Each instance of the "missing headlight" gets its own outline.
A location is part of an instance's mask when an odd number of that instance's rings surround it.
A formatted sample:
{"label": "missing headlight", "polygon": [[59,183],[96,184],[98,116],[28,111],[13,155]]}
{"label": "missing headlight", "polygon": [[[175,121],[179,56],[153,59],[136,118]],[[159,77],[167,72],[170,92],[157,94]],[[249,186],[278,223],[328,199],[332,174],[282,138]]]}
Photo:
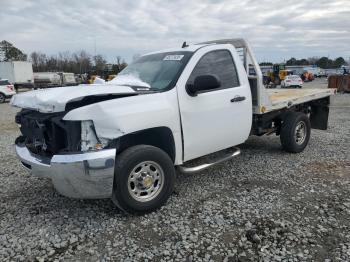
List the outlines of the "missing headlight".
{"label": "missing headlight", "polygon": [[109,140],[101,138],[98,138],[94,126],[93,121],[89,120],[85,121],[81,121],[81,151],[85,151],[98,150],[105,148],[108,144]]}

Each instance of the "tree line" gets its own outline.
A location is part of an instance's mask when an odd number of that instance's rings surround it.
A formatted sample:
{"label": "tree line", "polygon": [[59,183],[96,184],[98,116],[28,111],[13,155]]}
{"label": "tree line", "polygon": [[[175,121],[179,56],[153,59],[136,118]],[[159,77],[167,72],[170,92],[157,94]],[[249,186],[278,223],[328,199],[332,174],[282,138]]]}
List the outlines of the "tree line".
{"label": "tree line", "polygon": [[[52,72],[57,71],[72,72],[78,74],[88,73],[89,74],[95,74],[105,76],[108,74],[117,74],[128,65],[120,56],[116,56],[112,64],[108,64],[105,58],[99,54],[94,56],[83,50],[77,52],[71,53],[68,51],[64,52],[60,52],[56,55],[47,55],[41,52],[33,52],[28,56],[9,42],[5,40],[0,42],[0,61],[29,61],[33,63],[33,72]],[[322,68],[339,68],[343,65],[347,65],[348,64],[343,57],[339,57],[333,60],[327,57],[315,57],[299,59],[299,60],[293,57],[285,62],[286,65],[316,65]],[[274,65],[270,62],[263,62],[259,65],[264,66]]]}
{"label": "tree line", "polygon": [[105,58],[101,54],[92,55],[83,50],[71,53],[70,51],[60,52],[56,55],[48,55],[44,53],[35,51],[28,56],[10,43],[6,41],[0,41],[0,61],[29,61],[32,63],[34,72],[54,72],[58,71],[69,72],[80,74],[88,73],[89,74],[96,74],[101,76],[105,76],[109,74],[117,74],[128,65],[121,56],[116,56],[114,60],[111,64],[108,64]]}
{"label": "tree line", "polygon": [[[343,57],[339,57],[333,60],[327,57],[315,57],[299,59],[293,57],[288,60],[284,63],[288,66],[289,64],[290,66],[295,65],[306,65],[304,66],[312,65],[316,65],[321,68],[326,69],[335,68],[339,68],[344,65],[348,64]],[[271,66],[274,64],[270,62],[263,62],[259,64],[262,66]]]}
{"label": "tree line", "polygon": [[77,52],[71,53],[67,51],[65,52],[60,52],[56,55],[51,55],[49,56],[43,53],[39,52],[32,52],[29,57],[29,59],[32,63],[34,72],[60,71],[67,72],[72,72],[78,74],[88,73],[91,74],[95,74],[103,76],[107,74],[117,74],[128,65],[119,55],[115,58],[112,64],[108,64],[105,58],[101,55],[97,55],[93,56],[85,51],[82,50]]}

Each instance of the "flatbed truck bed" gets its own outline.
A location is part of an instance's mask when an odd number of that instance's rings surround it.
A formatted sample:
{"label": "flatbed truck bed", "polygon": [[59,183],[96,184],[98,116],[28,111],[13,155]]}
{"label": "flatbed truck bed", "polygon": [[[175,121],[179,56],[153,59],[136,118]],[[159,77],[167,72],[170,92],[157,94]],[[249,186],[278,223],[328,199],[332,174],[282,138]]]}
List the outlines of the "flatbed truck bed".
{"label": "flatbed truck bed", "polygon": [[335,89],[265,89],[270,101],[270,105],[265,105],[265,110],[263,109],[263,113],[269,112],[285,108],[315,100],[324,98],[329,96],[335,93]]}

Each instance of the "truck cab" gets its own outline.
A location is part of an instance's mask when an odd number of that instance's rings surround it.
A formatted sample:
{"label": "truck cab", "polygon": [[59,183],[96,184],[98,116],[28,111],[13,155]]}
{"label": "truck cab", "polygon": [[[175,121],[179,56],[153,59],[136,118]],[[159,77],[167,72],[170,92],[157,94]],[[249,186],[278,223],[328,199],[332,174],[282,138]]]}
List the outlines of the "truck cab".
{"label": "truck cab", "polygon": [[[334,90],[266,90],[263,84],[261,71],[249,45],[244,39],[223,39],[154,52],[142,56],[123,70],[117,77],[105,84],[55,88],[48,90],[38,90],[15,96],[10,104],[23,109],[16,117],[22,134],[16,141],[16,152],[22,163],[33,175],[51,178],[56,189],[65,196],[77,198],[111,198],[118,207],[130,213],[143,213],[153,211],[165,203],[173,191],[176,170],[187,173],[197,172],[238,156],[241,151],[236,146],[245,142],[249,136],[275,133],[281,137],[282,149],[295,154],[304,150],[309,140],[311,128],[327,129],[329,97]],[[196,165],[189,165],[193,159],[200,159],[226,149],[232,149],[227,153]],[[254,68],[254,75],[249,74],[250,65]]]}

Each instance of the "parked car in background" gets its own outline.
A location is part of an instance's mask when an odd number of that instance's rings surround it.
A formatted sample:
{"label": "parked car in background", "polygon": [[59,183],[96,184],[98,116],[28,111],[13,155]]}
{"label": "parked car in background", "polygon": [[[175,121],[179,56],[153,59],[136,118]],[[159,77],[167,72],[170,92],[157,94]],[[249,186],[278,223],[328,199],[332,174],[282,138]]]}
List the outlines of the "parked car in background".
{"label": "parked car in background", "polygon": [[0,103],[4,103],[7,98],[10,98],[17,93],[15,91],[14,89],[14,86],[6,79],[0,79]]}
{"label": "parked car in background", "polygon": [[0,79],[6,79],[11,83],[14,85],[15,90],[18,90],[20,88],[27,88],[31,89],[34,88],[34,78],[32,66],[32,63],[23,61],[15,61],[11,62],[0,62]]}
{"label": "parked car in background", "polygon": [[297,75],[288,75],[290,76],[286,76],[284,80],[281,83],[281,88],[288,88],[293,87],[298,88],[302,88],[303,82],[301,78]]}

